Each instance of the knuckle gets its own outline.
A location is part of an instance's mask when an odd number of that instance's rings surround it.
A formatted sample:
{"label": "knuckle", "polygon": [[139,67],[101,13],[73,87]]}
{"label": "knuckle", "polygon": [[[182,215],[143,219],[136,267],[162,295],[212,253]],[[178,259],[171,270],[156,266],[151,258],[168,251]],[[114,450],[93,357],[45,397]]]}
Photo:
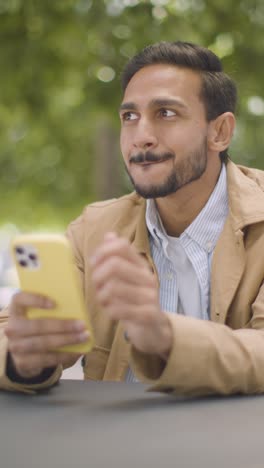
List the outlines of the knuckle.
{"label": "knuckle", "polygon": [[12,322],[9,321],[5,327],[4,331],[5,335],[9,338],[12,338],[15,334],[15,332]]}
{"label": "knuckle", "polygon": [[112,294],[111,291],[112,289],[110,284],[106,284],[99,292],[98,290],[97,299],[101,304],[105,305],[109,301],[109,297],[110,299]]}

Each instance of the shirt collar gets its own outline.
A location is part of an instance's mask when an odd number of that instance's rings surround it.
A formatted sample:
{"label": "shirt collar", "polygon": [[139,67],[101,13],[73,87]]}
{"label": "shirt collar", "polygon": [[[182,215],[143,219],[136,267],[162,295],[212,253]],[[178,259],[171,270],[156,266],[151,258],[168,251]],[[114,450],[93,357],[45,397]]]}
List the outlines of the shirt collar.
{"label": "shirt collar", "polygon": [[[228,204],[227,181],[225,164],[223,164],[217,183],[205,206],[191,224],[186,229],[179,238],[181,240],[185,243],[192,240],[199,244],[202,248],[208,252],[213,251],[217,242],[219,236],[223,228],[228,212]],[[169,237],[165,230],[155,205],[155,201],[152,199],[148,199],[146,207],[146,225],[155,243],[162,243],[164,248],[166,248],[169,240]]]}
{"label": "shirt collar", "polygon": [[160,217],[154,200],[152,199],[148,199],[146,203],[146,222],[148,230],[155,243],[159,244],[164,241],[167,245],[168,239],[168,237]]}
{"label": "shirt collar", "polygon": [[227,185],[226,166],[223,164],[217,183],[205,206],[194,220],[188,227],[182,235],[185,234],[200,245],[205,250],[211,252],[215,247],[219,236],[223,228],[228,212],[228,200]]}

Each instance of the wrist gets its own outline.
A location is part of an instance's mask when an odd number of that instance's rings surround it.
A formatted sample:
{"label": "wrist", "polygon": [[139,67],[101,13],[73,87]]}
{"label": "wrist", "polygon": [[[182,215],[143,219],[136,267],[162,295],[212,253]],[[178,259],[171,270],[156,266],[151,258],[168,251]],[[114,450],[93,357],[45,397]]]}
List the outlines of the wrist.
{"label": "wrist", "polygon": [[164,314],[165,322],[164,320],[163,330],[162,332],[163,338],[161,341],[162,345],[161,349],[158,354],[160,358],[167,362],[171,352],[173,344],[173,335],[171,323],[166,314]]}
{"label": "wrist", "polygon": [[12,356],[10,352],[7,353],[6,366],[6,374],[9,379],[13,382],[23,384],[38,384],[46,381],[53,373],[55,369],[56,368],[46,368],[42,370],[39,374],[33,377],[24,377],[20,375],[16,368],[12,358]]}

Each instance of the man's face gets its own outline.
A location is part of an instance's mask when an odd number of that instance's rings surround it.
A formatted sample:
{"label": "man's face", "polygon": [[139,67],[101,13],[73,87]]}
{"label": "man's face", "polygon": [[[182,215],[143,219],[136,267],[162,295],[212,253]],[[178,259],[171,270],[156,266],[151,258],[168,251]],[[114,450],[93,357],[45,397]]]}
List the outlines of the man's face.
{"label": "man's face", "polygon": [[154,198],[163,197],[174,193],[182,187],[201,177],[207,167],[207,124],[204,105],[200,99],[201,79],[199,74],[188,69],[164,64],[158,64],[145,67],[136,73],[130,81],[125,91],[120,110],[121,124],[121,134],[120,139],[121,149],[128,174],[137,192],[145,198]]}

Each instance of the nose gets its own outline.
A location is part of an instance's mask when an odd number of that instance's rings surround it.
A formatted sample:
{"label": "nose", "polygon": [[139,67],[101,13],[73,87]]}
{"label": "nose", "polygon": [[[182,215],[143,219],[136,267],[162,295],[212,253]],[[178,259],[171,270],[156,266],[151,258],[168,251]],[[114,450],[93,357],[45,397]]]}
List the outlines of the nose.
{"label": "nose", "polygon": [[137,125],[136,129],[135,129],[133,145],[136,149],[144,150],[148,150],[157,146],[158,144],[158,140],[154,130],[153,125],[149,122],[144,119],[144,120],[141,118]]}

